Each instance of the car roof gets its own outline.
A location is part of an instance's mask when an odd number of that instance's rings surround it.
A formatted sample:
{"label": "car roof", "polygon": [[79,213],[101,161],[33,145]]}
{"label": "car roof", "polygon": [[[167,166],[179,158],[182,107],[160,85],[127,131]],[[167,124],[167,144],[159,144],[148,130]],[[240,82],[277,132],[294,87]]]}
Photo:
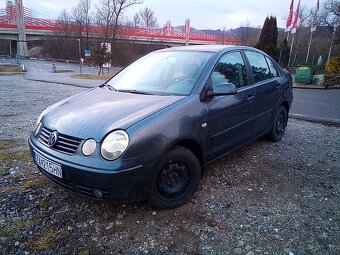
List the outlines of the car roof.
{"label": "car roof", "polygon": [[220,51],[231,50],[248,49],[257,50],[251,47],[234,45],[191,45],[189,46],[185,46],[173,47],[159,50],[156,52],[167,51],[198,51],[215,52],[215,53]]}

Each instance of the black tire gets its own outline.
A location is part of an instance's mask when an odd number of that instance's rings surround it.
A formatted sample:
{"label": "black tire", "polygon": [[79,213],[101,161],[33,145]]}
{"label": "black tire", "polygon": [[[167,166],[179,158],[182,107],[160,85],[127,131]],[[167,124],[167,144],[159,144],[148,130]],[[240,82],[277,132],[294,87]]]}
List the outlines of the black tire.
{"label": "black tire", "polygon": [[280,141],[283,137],[287,126],[288,119],[288,115],[286,110],[284,106],[281,105],[278,109],[274,116],[272,126],[270,131],[267,136],[271,141],[276,142]]}
{"label": "black tire", "polygon": [[156,166],[155,172],[149,189],[148,198],[149,203],[152,207],[160,209],[169,209],[178,207],[182,205],[192,197],[197,189],[201,178],[201,166],[199,161],[195,155],[189,150],[180,146],[176,146],[166,153],[164,156]]}

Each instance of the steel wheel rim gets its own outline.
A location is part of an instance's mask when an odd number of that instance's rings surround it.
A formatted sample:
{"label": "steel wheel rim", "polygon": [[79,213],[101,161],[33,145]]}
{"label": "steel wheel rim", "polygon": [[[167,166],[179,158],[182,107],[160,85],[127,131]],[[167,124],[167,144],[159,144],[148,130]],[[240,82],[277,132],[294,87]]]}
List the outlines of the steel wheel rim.
{"label": "steel wheel rim", "polygon": [[276,131],[278,135],[279,133],[279,135],[283,133],[285,129],[285,120],[284,113],[280,112],[280,113],[277,118],[276,127]]}
{"label": "steel wheel rim", "polygon": [[165,166],[160,173],[157,179],[157,183],[156,184],[158,192],[163,196],[167,198],[175,198],[179,196],[184,193],[187,189],[189,185],[190,181],[190,172],[187,166],[179,161],[175,163],[170,163]]}

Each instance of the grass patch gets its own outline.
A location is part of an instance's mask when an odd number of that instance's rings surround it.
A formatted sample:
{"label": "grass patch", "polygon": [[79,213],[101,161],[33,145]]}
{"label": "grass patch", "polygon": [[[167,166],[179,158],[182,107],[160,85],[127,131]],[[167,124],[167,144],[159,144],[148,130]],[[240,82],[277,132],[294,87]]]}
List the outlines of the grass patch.
{"label": "grass patch", "polygon": [[0,72],[22,72],[22,70],[19,66],[9,65],[0,65]]}
{"label": "grass patch", "polygon": [[79,252],[78,251],[78,255],[90,255],[90,252],[87,250],[83,250]]}
{"label": "grass patch", "polygon": [[[40,175],[38,176],[33,177],[35,178],[30,178],[22,182],[18,185],[16,186],[15,190],[20,194],[29,189],[35,190],[39,188],[45,187],[47,181],[47,177],[46,179],[45,176]],[[43,207],[47,204],[44,202],[42,202],[41,207]]]}
{"label": "grass patch", "polygon": [[33,247],[39,250],[47,250],[52,248],[56,246],[57,243],[65,243],[70,234],[68,232],[64,231],[54,231],[50,229],[45,231],[41,234],[41,235],[38,240],[34,240],[34,241],[32,244]]}
{"label": "grass patch", "polygon": [[63,73],[74,72],[72,70],[60,69],[58,71],[58,69],[54,72],[53,70],[52,73]]}
{"label": "grass patch", "polygon": [[13,144],[12,140],[0,140],[0,150],[10,148],[8,147],[13,146]]}
{"label": "grass patch", "polygon": [[76,74],[71,76],[72,78],[87,79],[104,80],[106,80],[112,77],[115,74],[105,74],[101,75],[89,74]]}
{"label": "grass patch", "polygon": [[0,230],[0,234],[5,237],[10,238],[15,238],[24,230],[29,230],[33,228],[37,225],[41,224],[41,221],[39,220],[16,221],[9,217],[6,217],[5,219],[5,223]]}
{"label": "grass patch", "polygon": [[44,199],[39,200],[37,203],[38,206],[45,209],[49,207],[49,200],[48,198],[44,198]]}

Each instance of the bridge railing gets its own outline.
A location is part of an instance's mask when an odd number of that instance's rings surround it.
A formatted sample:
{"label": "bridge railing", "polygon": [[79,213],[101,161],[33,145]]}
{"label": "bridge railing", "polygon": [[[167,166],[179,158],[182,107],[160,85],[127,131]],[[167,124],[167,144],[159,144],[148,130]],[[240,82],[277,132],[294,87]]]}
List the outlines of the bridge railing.
{"label": "bridge railing", "polygon": [[[67,33],[72,34],[79,33],[79,25],[74,22],[64,23],[60,21],[50,18],[43,14],[34,11],[28,8],[24,7],[25,29],[41,31],[47,31],[59,33]],[[141,38],[163,40],[178,40],[182,41],[185,40],[185,34],[184,29],[168,27],[160,28],[145,28],[126,26],[119,26],[117,30],[117,37],[125,38]],[[4,9],[0,9],[0,28],[17,29],[16,20],[16,10],[14,6]],[[222,43],[221,36],[208,34],[195,29],[190,29],[189,41],[197,41],[213,43]],[[100,35],[105,33],[103,27],[99,24],[91,24],[88,32],[92,35]],[[239,44],[237,39],[234,37],[223,37],[223,43],[228,44]],[[84,29],[81,33],[85,33]]]}

